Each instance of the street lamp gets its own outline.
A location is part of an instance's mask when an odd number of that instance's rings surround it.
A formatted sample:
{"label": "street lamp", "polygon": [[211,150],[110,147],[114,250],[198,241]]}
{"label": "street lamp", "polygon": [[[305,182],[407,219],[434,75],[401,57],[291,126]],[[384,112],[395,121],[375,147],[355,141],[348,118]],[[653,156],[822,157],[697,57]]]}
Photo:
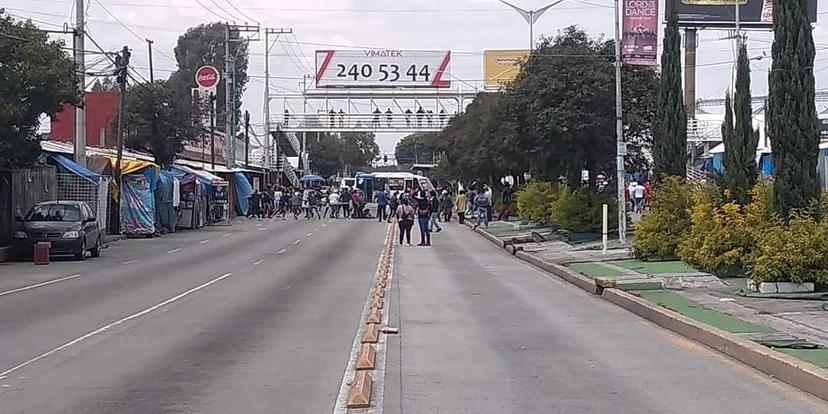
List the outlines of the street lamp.
{"label": "street lamp", "polygon": [[534,29],[533,31],[534,24],[541,16],[545,12],[552,7],[560,3],[565,0],[558,0],[541,8],[537,10],[525,10],[519,7],[509,3],[503,0],[498,0],[502,3],[512,8],[516,11],[526,20],[529,25],[530,31],[530,50],[533,50],[534,42]]}

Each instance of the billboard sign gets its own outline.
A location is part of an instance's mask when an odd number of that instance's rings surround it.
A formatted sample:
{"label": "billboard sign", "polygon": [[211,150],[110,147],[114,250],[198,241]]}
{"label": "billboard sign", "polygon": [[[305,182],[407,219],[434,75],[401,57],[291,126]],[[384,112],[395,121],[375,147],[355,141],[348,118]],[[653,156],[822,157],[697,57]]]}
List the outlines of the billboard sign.
{"label": "billboard sign", "polygon": [[[679,27],[688,27],[735,28],[735,7],[737,1],[739,5],[739,22],[741,27],[756,28],[771,28],[773,21],[773,0],[676,0],[676,2],[668,2],[668,7],[675,6],[678,18]],[[804,0],[810,22],[816,22],[817,14],[817,0]]]}
{"label": "billboard sign", "polygon": [[484,51],[484,76],[485,82],[484,87],[487,89],[500,89],[509,85],[515,80],[519,73],[522,65],[528,58],[531,52],[527,49],[511,49],[509,50],[488,50]]}
{"label": "billboard sign", "polygon": [[316,87],[384,88],[409,87],[439,88],[451,87],[451,83],[449,79],[451,52],[447,51],[380,50],[372,49],[362,50],[324,50],[316,51]]}
{"label": "billboard sign", "polygon": [[623,62],[632,65],[639,65],[652,66],[656,65],[658,33],[658,0],[623,0],[623,34],[621,48]]}

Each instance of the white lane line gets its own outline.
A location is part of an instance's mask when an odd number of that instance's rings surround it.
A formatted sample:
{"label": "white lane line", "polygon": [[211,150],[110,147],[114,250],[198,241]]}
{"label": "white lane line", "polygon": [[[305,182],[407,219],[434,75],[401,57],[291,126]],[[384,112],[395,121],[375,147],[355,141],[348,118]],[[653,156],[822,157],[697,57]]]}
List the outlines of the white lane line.
{"label": "white lane line", "polygon": [[282,254],[286,252],[288,250],[286,249],[282,249],[278,251],[277,254]]}
{"label": "white lane line", "polygon": [[131,260],[122,262],[122,265],[127,265],[136,263],[140,260],[135,259],[133,260]]}
{"label": "white lane line", "polygon": [[322,227],[327,227],[327,223],[323,223],[325,224],[322,224]]}
{"label": "white lane line", "polygon": [[225,274],[211,280],[177,295],[164,301],[133,314],[103,326],[85,334],[53,349],[10,368],[0,373],[0,377],[6,376],[18,370],[50,356],[56,353],[67,349],[91,337],[98,335],[126,322],[141,317],[167,305],[214,284],[231,276],[233,273],[225,273]]}
{"label": "white lane line", "polygon": [[259,227],[259,230],[262,231],[266,231],[269,230],[265,227]]}
{"label": "white lane line", "polygon": [[227,237],[231,235],[233,233],[225,233],[220,236],[222,237]]}
{"label": "white lane line", "polygon": [[310,237],[314,234],[312,233],[308,233],[307,232],[306,237]]}
{"label": "white lane line", "polygon": [[176,253],[182,250],[181,248],[177,248],[170,250],[165,253],[170,254]]}
{"label": "white lane line", "polygon": [[25,291],[60,282],[80,277],[81,273],[72,275],[36,284],[22,287],[7,291],[0,292],[0,296],[10,295],[11,294]]}
{"label": "white lane line", "polygon": [[259,260],[253,263],[253,266],[257,266],[264,262],[263,258],[262,260]]}
{"label": "white lane line", "polygon": [[297,239],[294,243],[294,245],[299,245],[297,244],[301,243],[301,240]]}
{"label": "white lane line", "polygon": [[202,245],[210,242],[210,240],[208,239],[207,239],[200,241],[199,244],[203,244]]}

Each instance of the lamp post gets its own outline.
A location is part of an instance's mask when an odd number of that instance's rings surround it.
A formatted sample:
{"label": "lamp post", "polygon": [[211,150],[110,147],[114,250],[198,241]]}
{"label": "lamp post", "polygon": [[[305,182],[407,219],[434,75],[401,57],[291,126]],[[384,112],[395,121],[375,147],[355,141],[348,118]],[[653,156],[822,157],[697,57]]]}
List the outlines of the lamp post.
{"label": "lamp post", "polygon": [[502,0],[498,0],[502,3],[512,8],[520,14],[526,21],[529,25],[530,33],[530,45],[529,49],[533,51],[534,41],[534,24],[541,16],[545,12],[552,7],[560,3],[565,0],[558,0],[543,7],[537,10],[526,10]]}

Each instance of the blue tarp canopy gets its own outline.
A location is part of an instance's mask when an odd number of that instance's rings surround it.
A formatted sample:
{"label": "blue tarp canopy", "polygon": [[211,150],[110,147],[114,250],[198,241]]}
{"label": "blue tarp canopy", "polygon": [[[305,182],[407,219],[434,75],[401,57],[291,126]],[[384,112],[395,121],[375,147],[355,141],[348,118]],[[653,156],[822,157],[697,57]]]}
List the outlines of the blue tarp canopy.
{"label": "blue tarp canopy", "polygon": [[300,178],[300,182],[307,182],[324,181],[324,179],[317,175],[309,174]]}
{"label": "blue tarp canopy", "polygon": [[89,181],[98,184],[102,179],[104,177],[96,173],[60,154],[50,154],[49,158],[53,160],[61,166],[69,171],[86,179]]}
{"label": "blue tarp canopy", "polygon": [[248,215],[248,198],[253,192],[252,186],[245,175],[240,172],[235,172],[233,175],[233,180],[235,187],[236,205],[239,215],[244,216]]}

